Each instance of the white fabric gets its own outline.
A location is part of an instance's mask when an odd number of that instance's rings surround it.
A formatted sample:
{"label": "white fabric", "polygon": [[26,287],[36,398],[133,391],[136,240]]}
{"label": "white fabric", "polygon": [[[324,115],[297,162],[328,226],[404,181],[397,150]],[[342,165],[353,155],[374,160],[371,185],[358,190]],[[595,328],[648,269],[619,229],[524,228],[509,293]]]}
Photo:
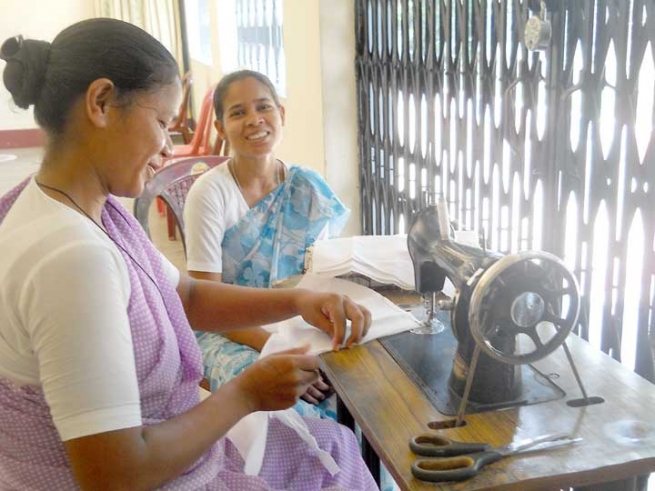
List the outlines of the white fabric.
{"label": "white fabric", "polygon": [[[321,240],[317,240],[312,249],[311,260],[308,265],[309,271],[317,275],[331,277],[347,275],[351,273],[358,273],[380,284],[394,284],[406,290],[415,290],[414,267],[407,246],[407,235],[392,235],[390,236],[359,236]],[[479,247],[479,242],[478,232],[474,231],[456,231],[455,240],[461,243]],[[456,291],[448,278],[442,291],[446,295],[452,297]]]}
{"label": "white fabric", "polygon": [[[342,279],[321,277],[308,273],[303,276],[296,287],[317,291],[339,293],[349,296],[353,300],[369,309],[372,317],[372,324],[362,343],[417,327],[421,324],[409,313],[404,311],[378,293],[368,288]],[[276,418],[294,430],[312,447],[327,470],[334,475],[338,467],[329,454],[321,450],[308,432],[304,420],[292,409],[270,413],[260,412],[253,413],[243,418],[228,432],[227,436],[236,447],[245,462],[244,471],[248,474],[257,475],[263,462],[269,418]],[[298,316],[266,327],[276,332],[269,337],[261,352],[260,358],[281,351],[306,344],[310,345],[309,354],[320,354],[331,350],[331,339],[327,334],[311,326]],[[348,324],[346,332],[346,340],[350,333]]]}
{"label": "white fabric", "polygon": [[333,476],[341,470],[332,456],[326,451],[320,448],[316,439],[310,432],[303,418],[293,408],[285,410],[252,413],[244,417],[228,431],[227,437],[235,446],[244,460],[244,473],[248,475],[258,475],[262,468],[266,446],[269,420],[275,418],[296,432],[300,438],[304,440],[328,472]]}
{"label": "white fabric", "polygon": [[[41,386],[51,410],[52,417],[62,440],[141,425],[139,394],[127,309],[130,296],[130,283],[125,261],[114,243],[96,226],[84,216],[44,194],[32,179],[0,226],[0,325],[0,375],[19,385]],[[165,260],[167,272],[177,285],[180,273]]]}
{"label": "white fabric", "polygon": [[248,475],[258,475],[262,467],[267,438],[269,412],[258,411],[245,416],[227,432],[226,436],[237,449],[244,461],[244,473]]}
{"label": "white fabric", "polygon": [[[222,273],[222,244],[225,232],[233,226],[247,214],[250,209],[230,172],[228,164],[222,164],[208,171],[199,178],[190,189],[185,202],[184,213],[187,270],[214,273]],[[329,235],[329,229],[327,225],[321,232],[318,239],[326,239]]]}
{"label": "white fabric", "polygon": [[[391,335],[418,327],[420,323],[414,316],[398,307],[392,302],[378,293],[364,286],[338,278],[327,278],[308,273],[303,275],[296,287],[309,289],[313,291],[339,293],[347,296],[352,300],[365,307],[370,311],[372,320],[370,329],[361,342],[362,344],[384,336]],[[262,356],[287,349],[306,344],[310,346],[309,353],[316,355],[330,351],[332,347],[331,338],[324,332],[319,330],[305,322],[299,315],[268,327],[277,328],[262,349]],[[346,327],[346,335],[344,341],[350,334],[350,323]]]}
{"label": "white fabric", "polygon": [[353,237],[329,239],[316,242],[313,247],[311,265],[311,271],[316,274],[332,277],[353,273],[359,273],[381,284],[394,284],[406,290],[414,290],[414,268],[408,251],[406,235],[392,235],[390,236],[357,236]]}

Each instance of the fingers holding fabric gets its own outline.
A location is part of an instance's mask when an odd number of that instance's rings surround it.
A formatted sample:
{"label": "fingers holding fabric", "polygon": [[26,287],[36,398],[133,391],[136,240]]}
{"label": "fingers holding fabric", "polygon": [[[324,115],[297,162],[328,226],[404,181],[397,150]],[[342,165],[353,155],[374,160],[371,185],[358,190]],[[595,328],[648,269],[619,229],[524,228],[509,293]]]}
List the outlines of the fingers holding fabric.
{"label": "fingers holding fabric", "polygon": [[310,346],[304,346],[287,350],[264,357],[249,367],[238,378],[241,389],[249,400],[252,408],[257,411],[268,411],[286,409],[294,405],[301,396],[306,393],[307,389],[319,380],[319,360],[316,356],[306,354]]}
{"label": "fingers holding fabric", "polygon": [[343,347],[349,347],[361,341],[367,333],[371,323],[371,314],[365,307],[352,301],[348,296],[331,293],[318,293],[305,290],[298,298],[298,309],[304,320],[312,325],[325,332],[332,338],[332,350],[337,350]]}
{"label": "fingers holding fabric", "polygon": [[332,349],[337,350],[343,347],[350,347],[354,344],[361,342],[366,335],[371,325],[371,313],[363,306],[353,301],[348,297],[339,295],[337,300],[333,303],[326,305],[327,315],[331,322],[332,330],[331,334],[332,338]]}

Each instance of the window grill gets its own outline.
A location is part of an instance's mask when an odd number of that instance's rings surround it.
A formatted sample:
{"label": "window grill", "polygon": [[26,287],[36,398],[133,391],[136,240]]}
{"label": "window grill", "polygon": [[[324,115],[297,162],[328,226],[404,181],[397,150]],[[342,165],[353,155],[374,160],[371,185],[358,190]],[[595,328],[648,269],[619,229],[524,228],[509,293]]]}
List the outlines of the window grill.
{"label": "window grill", "polygon": [[362,228],[364,234],[405,233],[412,215],[443,194],[447,200],[451,216],[465,229],[483,230],[491,248],[507,253],[524,249],[541,249],[560,255],[578,278],[586,307],[578,334],[650,380],[655,380],[649,337],[654,338],[655,256],[655,221],[652,214],[655,171],[654,107],[655,0],[546,0],[546,15],[552,26],[552,38],[547,51],[529,51],[522,43],[526,21],[539,12],[541,2],[530,0],[356,0],[356,62],[358,102]]}
{"label": "window grill", "polygon": [[235,7],[237,30],[237,39],[238,61],[239,66],[258,71],[267,75],[281,94],[285,94],[286,80],[286,67],[283,44],[283,13],[282,0],[236,0]]}

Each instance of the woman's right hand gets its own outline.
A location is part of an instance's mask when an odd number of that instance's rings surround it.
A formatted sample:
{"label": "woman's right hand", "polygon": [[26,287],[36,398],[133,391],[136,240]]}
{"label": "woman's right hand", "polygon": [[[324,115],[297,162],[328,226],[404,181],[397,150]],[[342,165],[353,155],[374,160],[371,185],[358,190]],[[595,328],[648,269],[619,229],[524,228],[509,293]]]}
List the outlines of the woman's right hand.
{"label": "woman's right hand", "polygon": [[[307,354],[309,345],[268,355],[254,363],[241,374],[223,386],[204,401],[178,416],[150,426],[133,427],[91,435],[69,440],[65,444],[75,476],[80,485],[81,489],[154,489],[179,475],[202,456],[213,442],[221,438],[241,419],[251,412],[287,409],[293,405],[309,386],[317,381],[319,376],[319,360],[317,356]],[[99,483],[106,485],[100,488]]]}
{"label": "woman's right hand", "polygon": [[270,411],[286,409],[294,405],[300,396],[306,392],[308,387],[319,380],[319,360],[317,356],[306,354],[309,349],[309,345],[278,352],[265,357],[254,363],[234,379],[247,401],[251,411]]}

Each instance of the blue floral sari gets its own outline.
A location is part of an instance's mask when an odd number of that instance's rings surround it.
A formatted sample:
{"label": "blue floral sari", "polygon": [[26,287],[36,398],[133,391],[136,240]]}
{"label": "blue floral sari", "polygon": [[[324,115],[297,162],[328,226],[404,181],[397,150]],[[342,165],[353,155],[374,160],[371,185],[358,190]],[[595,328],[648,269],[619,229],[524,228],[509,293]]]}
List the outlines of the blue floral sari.
{"label": "blue floral sari", "polygon": [[[258,202],[238,223],[226,231],[222,244],[223,273],[222,278],[223,282],[254,287],[271,287],[277,281],[303,272],[306,251],[327,227],[329,237],[337,236],[345,224],[350,213],[318,173],[307,168],[293,166],[288,169],[286,181]],[[259,357],[259,352],[249,347],[229,340],[219,334],[197,332],[196,336],[202,350],[206,377],[210,382],[212,392],[222,385],[242,372]],[[329,408],[323,403],[317,406],[300,401],[294,407],[301,415],[337,419],[333,408]]]}
{"label": "blue floral sari", "polygon": [[340,233],[348,218],[349,212],[321,177],[313,170],[294,166],[289,169],[287,180],[259,202],[236,224],[225,232],[223,243],[223,268],[222,277],[224,282],[255,287],[270,287],[277,281],[302,272],[306,249],[313,244],[327,225],[329,237],[335,237]]}

